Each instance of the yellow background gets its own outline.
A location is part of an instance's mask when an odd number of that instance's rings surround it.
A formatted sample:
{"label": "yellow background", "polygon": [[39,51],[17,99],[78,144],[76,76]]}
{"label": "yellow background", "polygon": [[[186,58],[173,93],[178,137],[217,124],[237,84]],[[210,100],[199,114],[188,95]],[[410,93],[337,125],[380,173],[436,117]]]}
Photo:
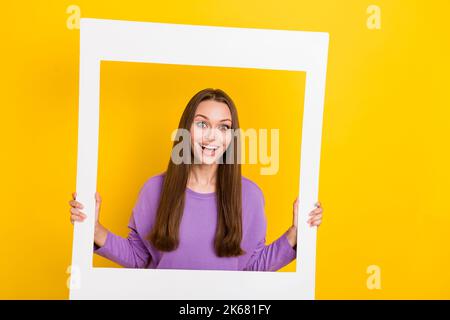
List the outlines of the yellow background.
{"label": "yellow background", "polygon": [[[405,0],[349,1],[173,1],[167,4],[155,1],[128,1],[126,5],[107,1],[59,1],[9,2],[2,5],[3,13],[0,31],[2,41],[0,90],[2,122],[0,133],[2,137],[1,187],[0,298],[47,299],[66,299],[68,295],[66,270],[71,261],[72,226],[69,222],[68,201],[75,187],[78,113],[78,73],[79,31],[67,28],[68,5],[79,5],[82,17],[192,24],[330,32],[330,41],[319,192],[326,216],[318,234],[316,294],[318,299],[340,298],[345,299],[450,298],[450,234],[450,205],[448,201],[450,174],[449,132],[450,100],[448,94],[450,63],[449,27],[446,23],[450,3],[445,0],[429,2]],[[366,25],[368,5],[381,6],[381,30],[369,30]],[[378,265],[381,271],[381,290],[369,290],[366,285],[368,265]],[[187,103],[178,95],[180,106]],[[282,214],[288,222],[290,212]],[[132,198],[135,188],[127,191]]]}

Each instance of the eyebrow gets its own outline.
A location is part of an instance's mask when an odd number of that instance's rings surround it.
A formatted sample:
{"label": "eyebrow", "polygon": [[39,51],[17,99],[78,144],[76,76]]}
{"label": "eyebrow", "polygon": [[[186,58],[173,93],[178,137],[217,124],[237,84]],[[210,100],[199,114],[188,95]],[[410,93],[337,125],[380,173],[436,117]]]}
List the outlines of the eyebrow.
{"label": "eyebrow", "polygon": [[[199,116],[204,118],[208,120],[209,120],[208,117],[202,114],[197,114],[195,117]],[[232,122],[232,120],[230,119],[224,119],[219,121],[220,122],[228,121]]]}

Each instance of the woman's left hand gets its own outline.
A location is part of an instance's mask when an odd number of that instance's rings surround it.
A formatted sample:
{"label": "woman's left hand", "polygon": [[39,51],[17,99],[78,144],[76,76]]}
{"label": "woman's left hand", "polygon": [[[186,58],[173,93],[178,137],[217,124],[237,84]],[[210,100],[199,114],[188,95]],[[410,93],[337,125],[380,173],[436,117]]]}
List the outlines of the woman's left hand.
{"label": "woman's left hand", "polygon": [[[320,202],[315,203],[316,208],[312,210],[309,214],[309,218],[307,222],[310,226],[311,227],[315,226],[319,227],[322,222],[323,214],[323,207],[322,207]],[[296,229],[297,228],[298,224],[298,198],[296,198],[296,199],[293,206],[293,225]]]}
{"label": "woman's left hand", "polygon": [[[293,224],[288,230],[286,234],[289,243],[292,247],[296,246],[297,237],[298,217],[298,198],[295,199],[293,206]],[[309,218],[307,222],[311,227],[315,226],[317,227],[321,225],[323,214],[323,209],[320,202],[315,203],[316,208],[312,210],[309,214]]]}
{"label": "woman's left hand", "polygon": [[318,202],[315,204],[316,208],[312,210],[309,214],[309,218],[307,221],[307,223],[309,223],[311,227],[315,226],[319,227],[321,224],[323,216],[323,209],[320,202]]}

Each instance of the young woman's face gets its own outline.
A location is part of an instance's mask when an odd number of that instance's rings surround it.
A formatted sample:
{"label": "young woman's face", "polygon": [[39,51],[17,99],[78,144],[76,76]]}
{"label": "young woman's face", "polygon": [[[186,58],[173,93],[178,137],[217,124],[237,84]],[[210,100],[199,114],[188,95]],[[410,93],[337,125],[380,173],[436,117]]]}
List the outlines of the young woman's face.
{"label": "young woman's face", "polygon": [[196,113],[190,130],[192,149],[197,163],[206,164],[213,164],[221,157],[228,147],[231,141],[232,135],[232,123],[230,110],[226,103],[210,100],[204,100],[197,107]]}

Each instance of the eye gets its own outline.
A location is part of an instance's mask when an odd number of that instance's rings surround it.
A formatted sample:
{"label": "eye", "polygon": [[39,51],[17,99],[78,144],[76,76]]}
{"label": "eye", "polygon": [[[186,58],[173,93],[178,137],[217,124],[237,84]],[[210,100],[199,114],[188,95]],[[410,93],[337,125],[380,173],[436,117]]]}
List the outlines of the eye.
{"label": "eye", "polygon": [[196,126],[200,128],[204,128],[206,127],[206,123],[203,121],[198,121],[197,123],[196,121]]}
{"label": "eye", "polygon": [[232,128],[228,125],[223,125],[219,128],[223,131],[226,131]]}

